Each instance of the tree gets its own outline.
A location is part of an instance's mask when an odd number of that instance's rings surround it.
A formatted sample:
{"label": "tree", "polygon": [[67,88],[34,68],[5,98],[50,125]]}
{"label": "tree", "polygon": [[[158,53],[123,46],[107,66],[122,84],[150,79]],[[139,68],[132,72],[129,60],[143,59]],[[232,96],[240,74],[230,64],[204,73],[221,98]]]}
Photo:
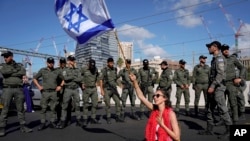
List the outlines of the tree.
{"label": "tree", "polygon": [[117,65],[121,70],[121,68],[124,63],[123,59],[120,57],[119,57],[117,61]]}

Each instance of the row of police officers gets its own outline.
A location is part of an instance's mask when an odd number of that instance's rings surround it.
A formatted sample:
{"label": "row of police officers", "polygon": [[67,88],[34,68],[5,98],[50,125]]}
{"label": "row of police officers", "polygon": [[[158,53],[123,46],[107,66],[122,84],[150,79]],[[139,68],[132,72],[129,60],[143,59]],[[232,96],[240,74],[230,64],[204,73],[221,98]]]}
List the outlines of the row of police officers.
{"label": "row of police officers", "polygon": [[[162,61],[159,65],[161,66],[162,72],[160,76],[154,68],[149,66],[149,61],[146,59],[143,60],[143,66],[138,71],[131,67],[131,60],[126,59],[125,64],[126,66],[118,72],[117,68],[115,67],[113,58],[107,58],[107,65],[99,72],[95,65],[95,60],[90,59],[87,66],[82,68],[76,68],[75,56],[68,56],[67,59],[63,58],[60,59],[60,67],[54,68],[54,58],[48,58],[46,67],[40,69],[33,79],[33,82],[42,93],[41,104],[41,123],[38,130],[42,130],[46,128],[46,120],[50,120],[49,125],[52,128],[65,128],[70,120],[72,106],[74,107],[76,116],[76,126],[86,127],[89,121],[94,124],[99,124],[100,122],[97,118],[96,114],[98,103],[97,82],[99,82],[100,88],[105,104],[107,124],[111,124],[111,105],[110,100],[113,99],[115,103],[115,118],[116,122],[124,122],[126,114],[126,103],[128,96],[130,101],[131,107],[130,117],[136,120],[143,119],[151,113],[140,103],[140,109],[137,113],[135,102],[136,98],[132,84],[129,78],[129,74],[132,73],[136,75],[142,91],[149,101],[153,102],[154,84],[159,80],[158,88],[162,89],[171,95],[172,90],[171,85],[174,82],[177,88],[176,95],[176,103],[175,112],[179,117],[180,109],[180,103],[182,94],[184,94],[185,106],[185,111],[186,115],[190,115],[189,102],[190,104],[190,96],[189,89],[191,82],[195,91],[195,96],[194,105],[195,115],[198,116],[199,110],[199,100],[202,91],[205,99],[205,107],[207,118],[207,129],[199,134],[211,135],[215,125],[225,125],[226,129],[224,136],[228,135],[229,131],[229,124],[235,123],[239,120],[239,116],[244,119],[245,105],[243,92],[246,86],[245,79],[246,70],[237,58],[235,54],[229,55],[229,45],[222,45],[217,40],[206,45],[209,51],[213,56],[210,68],[206,63],[207,56],[201,55],[199,58],[199,63],[194,67],[192,80],[189,75],[189,71],[184,67],[186,63],[182,58],[179,62],[180,67],[173,73],[169,67],[167,61]],[[3,75],[4,79],[2,102],[4,106],[0,118],[0,136],[4,136],[7,119],[8,108],[11,100],[14,96],[17,106],[18,116],[20,123],[22,132],[31,132],[32,130],[25,125],[24,110],[23,106],[24,98],[21,89],[21,79],[25,72],[24,68],[13,60],[13,53],[9,51],[2,54],[6,63],[1,65],[0,71]],[[79,87],[83,92],[83,115],[80,111],[80,102]],[[216,108],[218,109],[221,118],[219,122],[216,122],[213,115]],[[117,80],[121,78],[122,88],[121,97],[117,90]],[[88,114],[89,99],[91,99],[91,109],[90,120]],[[51,111],[49,115],[49,119],[46,118],[48,107],[49,106]],[[226,106],[226,100],[225,93],[228,100],[229,106]],[[232,116],[229,115],[228,109],[230,109]]]}

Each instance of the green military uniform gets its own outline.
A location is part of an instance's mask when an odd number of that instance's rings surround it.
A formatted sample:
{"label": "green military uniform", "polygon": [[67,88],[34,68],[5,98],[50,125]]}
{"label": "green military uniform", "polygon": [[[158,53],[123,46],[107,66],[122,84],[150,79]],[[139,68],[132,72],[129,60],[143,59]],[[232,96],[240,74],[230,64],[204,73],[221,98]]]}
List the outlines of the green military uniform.
{"label": "green military uniform", "polygon": [[23,84],[22,79],[23,76],[26,75],[26,71],[22,65],[23,64],[17,63],[13,60],[13,61],[9,63],[5,63],[0,65],[0,72],[3,76],[3,85],[2,102],[3,106],[0,117],[0,136],[4,136],[5,134],[5,129],[7,122],[9,108],[12,100],[14,98],[17,110],[17,114],[21,128],[20,128],[22,132],[31,132],[32,130],[30,129],[26,130],[24,126],[26,122],[25,123],[25,118],[24,101],[25,101],[23,92],[22,87]]}
{"label": "green military uniform", "polygon": [[228,128],[232,123],[231,119],[228,112],[228,108],[227,108],[224,94],[226,87],[224,83],[224,82],[226,75],[225,71],[226,71],[226,64],[222,55],[221,54],[217,54],[219,55],[214,56],[211,62],[211,67],[209,81],[209,88],[213,88],[214,89],[214,93],[212,94],[208,94],[208,101],[207,122],[207,130],[210,132],[212,132],[213,127],[214,123],[214,113],[216,105],[219,111],[220,116],[224,122],[227,128],[227,132],[228,130]]}
{"label": "green military uniform", "polygon": [[104,89],[104,100],[106,107],[105,107],[107,118],[108,123],[110,123],[111,113],[111,109],[110,98],[114,98],[113,99],[115,103],[116,113],[116,121],[121,121],[121,109],[120,98],[119,94],[117,90],[117,82],[116,82],[118,78],[117,75],[117,68],[113,67],[114,68],[106,67],[101,70],[100,80],[102,80]]}
{"label": "green military uniform", "polygon": [[[156,68],[151,67],[145,68],[143,67],[139,69],[138,74],[139,78],[138,76],[138,81],[140,85],[140,87],[145,97],[147,97],[150,102],[153,102],[154,86],[155,83],[159,76],[159,73],[154,69]],[[140,104],[141,118],[143,118],[143,115],[145,111],[145,105],[141,102]]]}
{"label": "green military uniform", "polygon": [[63,97],[62,110],[62,112],[61,121],[65,123],[66,125],[65,121],[67,116],[67,111],[69,103],[71,99],[72,97],[73,99],[73,103],[75,107],[75,111],[76,115],[77,125],[81,126],[80,119],[81,119],[80,106],[80,99],[79,90],[79,86],[82,80],[82,78],[81,74],[80,69],[72,67],[67,67],[63,73],[64,83],[64,87],[65,89]]}
{"label": "green military uniform", "polygon": [[[236,94],[237,99],[238,111],[239,116],[239,120],[245,120],[245,99],[244,92],[247,86],[246,84],[247,72],[245,67],[241,68],[241,69],[236,67],[235,70],[237,71],[235,72],[236,78],[241,78],[241,81],[239,85],[236,85],[236,87],[238,91],[237,96]],[[241,66],[242,64],[238,58],[237,57],[238,55],[234,53],[235,54],[231,54],[236,57],[236,59],[240,62]]]}
{"label": "green military uniform", "polygon": [[175,109],[177,113],[179,113],[180,107],[181,97],[182,93],[184,94],[185,106],[186,113],[188,116],[189,112],[190,108],[189,110],[190,97],[189,88],[181,88],[182,85],[188,85],[188,86],[190,85],[190,81],[189,72],[187,69],[179,68],[181,69],[177,69],[174,73],[173,81],[176,83],[177,90],[176,93],[176,109]]}
{"label": "green military uniform", "polygon": [[[237,122],[238,120],[238,108],[237,99],[239,92],[237,86],[233,83],[234,79],[239,78],[244,78],[245,70],[244,66],[243,65],[234,55],[230,55],[225,57],[227,63],[226,76],[225,83],[226,81],[226,89],[225,93],[228,95],[228,99],[229,101],[230,107],[232,114],[232,118],[234,122]],[[240,73],[239,76],[236,76],[236,69],[238,69]],[[240,95],[239,98],[241,98]]]}
{"label": "green military uniform", "polygon": [[131,81],[130,82],[129,74],[131,73],[135,75],[137,78],[138,76],[138,75],[137,71],[133,68],[127,69],[126,67],[124,68],[123,69],[119,71],[118,78],[122,77],[122,82],[123,86],[121,98],[122,100],[122,114],[123,118],[125,116],[125,112],[127,97],[129,96],[130,101],[131,105],[131,118],[139,120],[139,119],[136,114],[136,104],[135,106],[136,95],[134,93],[133,85]]}
{"label": "green military uniform", "polygon": [[60,72],[53,68],[49,69],[48,67],[43,67],[45,68],[41,68],[38,72],[33,78],[37,80],[42,79],[42,84],[43,88],[41,92],[42,93],[41,98],[40,104],[42,109],[41,110],[41,124],[45,124],[46,120],[46,115],[48,104],[49,104],[51,112],[50,115],[50,121],[53,125],[56,119],[56,113],[55,108],[58,103],[58,99],[56,90],[57,84],[57,80],[58,78],[63,79],[63,78]]}
{"label": "green military uniform", "polygon": [[193,70],[193,74],[192,81],[193,87],[195,91],[195,98],[194,102],[195,114],[198,115],[198,109],[199,103],[201,92],[203,92],[205,103],[205,107],[207,107],[207,94],[209,79],[210,67],[208,65],[204,64],[204,65],[199,64],[195,66]]}
{"label": "green military uniform", "polygon": [[[58,102],[58,104],[56,106],[57,116],[57,120],[60,121],[61,113],[62,102],[63,98],[64,89],[63,86],[61,90],[57,92]],[[55,69],[58,71],[59,71],[59,73],[63,74],[63,70],[64,71],[66,67],[63,68],[59,67]],[[62,81],[62,79],[58,79],[57,82],[57,86],[60,86]]]}
{"label": "green military uniform", "polygon": [[95,123],[97,122],[96,119],[96,114],[98,103],[98,97],[96,83],[98,79],[99,73],[98,74],[98,69],[95,67],[92,71],[89,67],[85,67],[81,69],[81,73],[83,77],[82,84],[84,84],[85,89],[83,91],[83,103],[84,101],[83,108],[83,118],[84,122],[86,122],[88,117],[89,97],[91,100],[91,104],[92,102],[91,109],[91,121]]}
{"label": "green military uniform", "polygon": [[159,84],[158,88],[162,89],[168,94],[169,100],[171,97],[172,87],[171,87],[173,76],[172,70],[170,68],[166,68],[165,70],[164,68],[160,76]]}

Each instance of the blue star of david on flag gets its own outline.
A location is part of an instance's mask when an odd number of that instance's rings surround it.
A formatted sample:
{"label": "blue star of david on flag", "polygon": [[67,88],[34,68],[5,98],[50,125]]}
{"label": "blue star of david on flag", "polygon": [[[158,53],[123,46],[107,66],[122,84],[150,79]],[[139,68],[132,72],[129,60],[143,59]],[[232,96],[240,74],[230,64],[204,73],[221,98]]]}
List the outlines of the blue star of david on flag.
{"label": "blue star of david on flag", "polygon": [[77,41],[80,44],[84,44],[86,43],[93,38],[104,33],[113,29],[114,29],[114,25],[111,19],[105,4],[104,0],[55,0],[55,11],[63,28],[67,34]]}
{"label": "blue star of david on flag", "polygon": [[[72,28],[78,32],[79,32],[80,24],[88,19],[82,12],[82,4],[79,5],[79,7],[75,7],[77,6],[72,3],[70,3],[70,12],[68,14],[64,16],[65,20],[69,22],[68,29],[69,30],[73,29]],[[74,14],[78,14],[77,17],[78,15],[78,19],[74,24],[72,20]]]}

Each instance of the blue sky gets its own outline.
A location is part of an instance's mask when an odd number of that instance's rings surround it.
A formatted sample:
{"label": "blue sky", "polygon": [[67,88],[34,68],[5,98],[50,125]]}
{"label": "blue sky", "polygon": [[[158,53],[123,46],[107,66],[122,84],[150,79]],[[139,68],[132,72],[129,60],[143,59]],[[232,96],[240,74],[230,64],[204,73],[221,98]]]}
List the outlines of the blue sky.
{"label": "blue sky", "polygon": [[[105,0],[108,10],[118,32],[119,41],[126,41],[134,43],[135,58],[145,58],[152,59],[153,55],[177,61],[183,59],[187,61],[187,66],[190,68],[198,62],[199,55],[203,54],[209,56],[208,61],[209,64],[211,56],[209,55],[205,44],[211,42],[210,36],[215,39],[234,47],[234,32],[226,18],[225,13],[237,30],[240,25],[239,19],[245,22],[240,31],[243,36],[239,37],[239,49],[250,48],[250,17],[247,11],[250,9],[250,0],[222,0],[220,1],[224,8],[224,13],[218,5],[219,0]],[[59,54],[63,55],[63,49],[65,45],[68,51],[74,51],[75,45],[75,41],[68,36],[61,27],[58,19],[54,11],[54,0],[0,0],[0,46],[4,47],[28,50],[28,51],[35,50],[40,42],[40,46],[37,52],[52,54],[54,55]],[[40,58],[33,58],[33,71],[37,71],[39,68],[44,67],[44,60]],[[15,55],[16,60],[19,61],[25,56]],[[207,26],[204,26],[200,16],[202,16]],[[207,33],[207,28],[210,34]]]}

